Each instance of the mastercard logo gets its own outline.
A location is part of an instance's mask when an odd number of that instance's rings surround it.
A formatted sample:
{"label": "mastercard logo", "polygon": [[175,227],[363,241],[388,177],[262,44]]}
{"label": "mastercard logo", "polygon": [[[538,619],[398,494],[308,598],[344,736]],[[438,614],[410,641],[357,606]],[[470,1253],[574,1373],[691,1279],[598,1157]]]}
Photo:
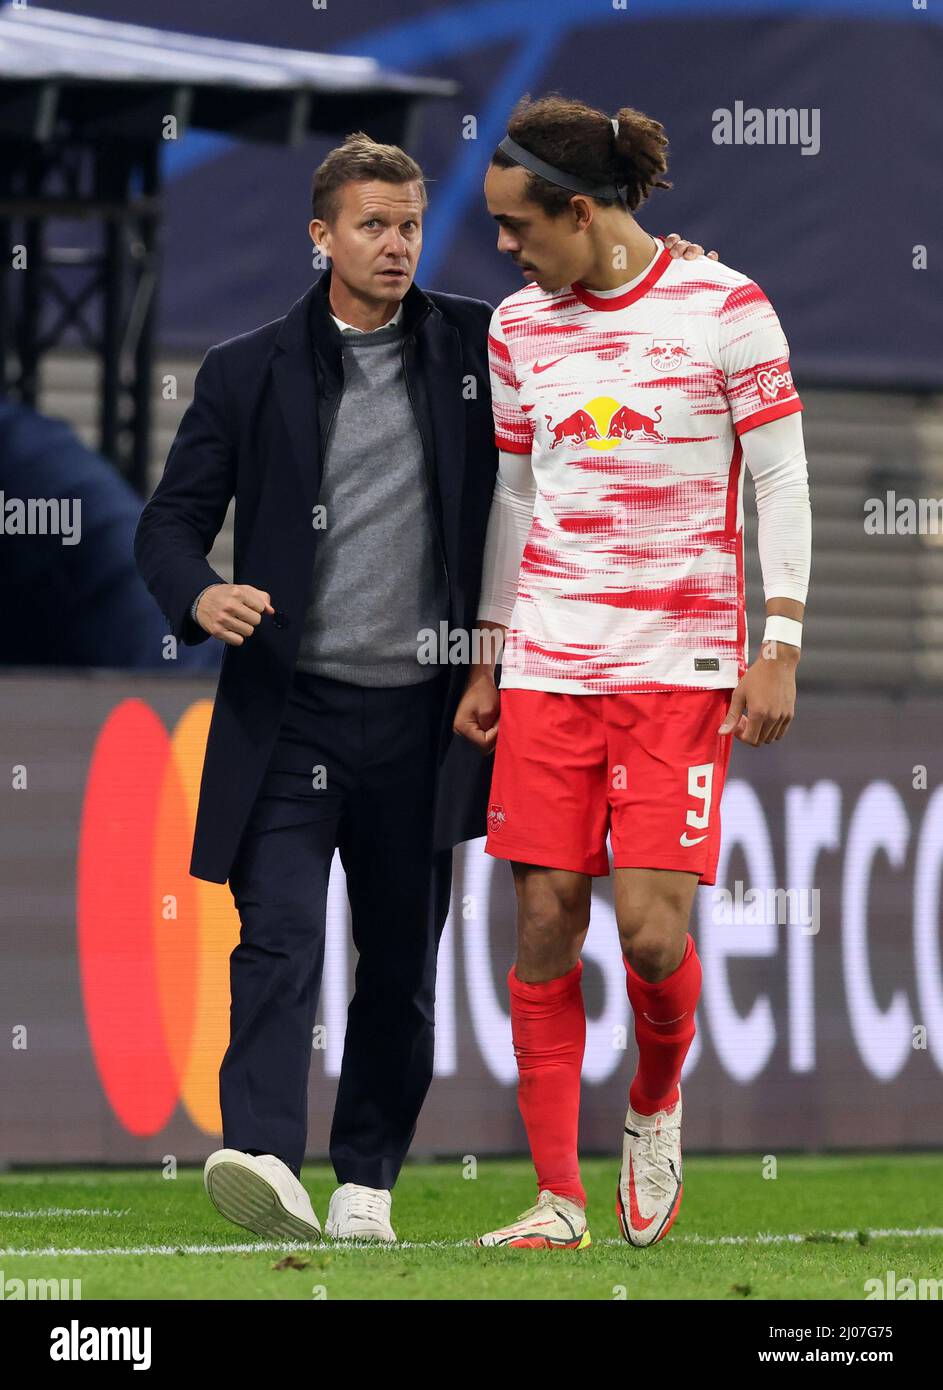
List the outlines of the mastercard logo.
{"label": "mastercard logo", "polygon": [[198,700],[183,713],[171,735],[145,701],[129,699],[116,706],[101,729],[92,754],[81,817],[77,877],[77,943],[80,977],[91,1049],[104,1092],[118,1121],[133,1135],[147,1137],[162,1131],[180,1102],[196,1127],[209,1134],[221,1133],[217,1073],[229,1039],[229,957],[239,938],[240,923],[229,886],[191,878],[189,866],[202,766],[213,702]]}

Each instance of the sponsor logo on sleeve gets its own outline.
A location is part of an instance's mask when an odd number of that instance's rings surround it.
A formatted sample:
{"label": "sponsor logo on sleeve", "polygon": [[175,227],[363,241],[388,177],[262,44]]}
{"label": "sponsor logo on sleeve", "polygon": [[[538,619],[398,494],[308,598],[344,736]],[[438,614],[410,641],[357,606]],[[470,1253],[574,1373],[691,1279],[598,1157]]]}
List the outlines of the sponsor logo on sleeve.
{"label": "sponsor logo on sleeve", "polygon": [[760,399],[766,404],[774,404],[787,399],[796,393],[793,376],[787,362],[782,362],[756,369],[755,378]]}

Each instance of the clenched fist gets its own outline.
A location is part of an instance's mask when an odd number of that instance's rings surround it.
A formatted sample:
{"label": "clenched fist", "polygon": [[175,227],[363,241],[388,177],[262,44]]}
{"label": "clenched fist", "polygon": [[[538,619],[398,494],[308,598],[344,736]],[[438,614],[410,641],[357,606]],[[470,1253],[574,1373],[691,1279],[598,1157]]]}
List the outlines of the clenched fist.
{"label": "clenched fist", "polygon": [[238,646],[260,625],[262,613],[275,613],[268,593],[246,584],[214,584],[201,595],[196,611],[196,620],[206,632],[229,645]]}
{"label": "clenched fist", "polygon": [[496,746],[500,713],[500,693],[496,687],[491,671],[475,671],[472,674],[457,708],[453,724],[453,731],[469,740],[485,755],[493,754]]}

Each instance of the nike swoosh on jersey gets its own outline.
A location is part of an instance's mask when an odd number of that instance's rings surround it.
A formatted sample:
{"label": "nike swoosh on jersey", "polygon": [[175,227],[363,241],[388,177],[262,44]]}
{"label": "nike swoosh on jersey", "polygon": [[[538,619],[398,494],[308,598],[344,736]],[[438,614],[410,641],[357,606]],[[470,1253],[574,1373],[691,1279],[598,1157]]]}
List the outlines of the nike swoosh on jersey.
{"label": "nike swoosh on jersey", "polygon": [[565,360],[565,358],[560,358],[546,364],[540,364],[539,362],[535,362],[532,369],[535,375],[541,373],[547,370]]}

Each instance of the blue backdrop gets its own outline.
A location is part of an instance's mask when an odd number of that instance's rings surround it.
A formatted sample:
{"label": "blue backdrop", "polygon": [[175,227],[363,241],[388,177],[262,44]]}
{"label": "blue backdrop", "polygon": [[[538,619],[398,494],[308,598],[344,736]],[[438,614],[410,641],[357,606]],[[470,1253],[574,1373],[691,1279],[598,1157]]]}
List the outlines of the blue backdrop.
{"label": "blue backdrop", "polygon": [[[858,384],[943,385],[939,154],[943,141],[939,80],[943,65],[943,7],[917,8],[923,0],[727,0],[630,0],[623,10],[609,0],[431,0],[332,0],[320,11],[308,0],[160,0],[143,13],[137,0],[63,0],[55,8],[257,42],[368,55],[403,70],[454,77],[463,87],[457,99],[428,106],[416,154],[429,176],[430,201],[419,283],[498,301],[520,283],[495,250],[495,230],[481,199],[482,174],[518,95],[558,89],[612,111],[628,103],[663,120],[671,141],[673,191],[654,195],[642,219],[653,232],[676,230],[719,250],[722,259],[754,277],[774,300],[786,328],[800,380]],[[168,211],[161,323],[164,343],[197,349],[282,314],[312,279],[308,223],[311,172],[326,147],[314,141],[291,153],[193,133],[167,151]],[[820,149],[805,155],[799,145],[716,144],[714,112],[748,107],[818,111]],[[461,138],[466,115],[477,117],[477,140]]]}

